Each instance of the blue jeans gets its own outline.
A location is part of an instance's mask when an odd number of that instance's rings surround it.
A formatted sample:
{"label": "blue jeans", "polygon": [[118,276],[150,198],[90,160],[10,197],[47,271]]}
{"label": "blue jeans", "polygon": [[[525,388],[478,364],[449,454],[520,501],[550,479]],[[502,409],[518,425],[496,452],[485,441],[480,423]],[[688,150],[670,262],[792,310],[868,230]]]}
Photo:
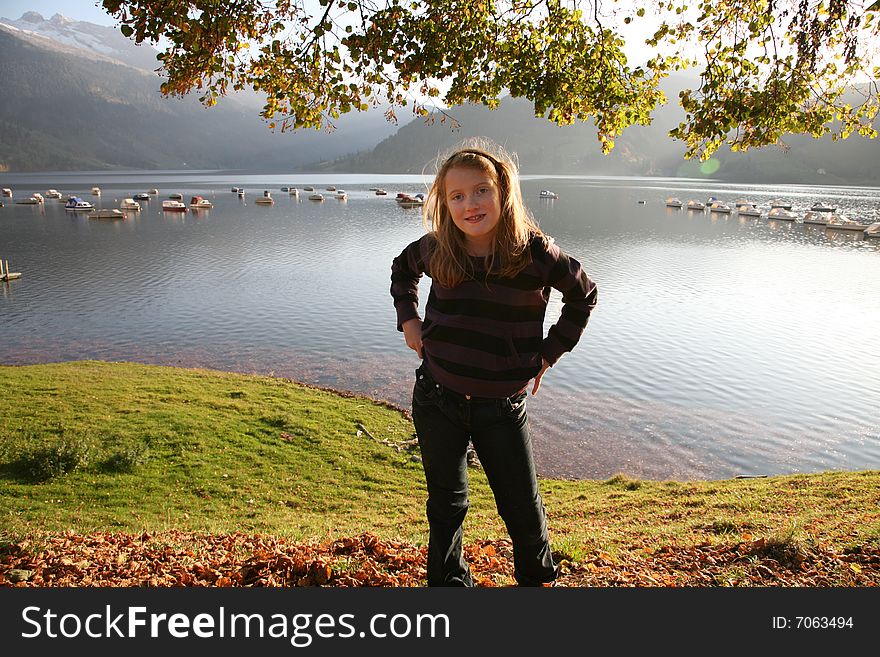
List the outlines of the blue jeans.
{"label": "blue jeans", "polygon": [[462,552],[462,525],[468,509],[467,446],[472,442],[492,489],[499,514],[505,523],[513,544],[515,580],[521,585],[534,586],[556,579],[557,571],[550,549],[544,507],[537,483],[529,433],[525,391],[504,399],[467,398],[436,383],[423,365],[417,370],[413,396],[413,419],[419,442],[428,491],[427,512],[429,535],[427,574],[428,586],[473,586],[473,581]]}

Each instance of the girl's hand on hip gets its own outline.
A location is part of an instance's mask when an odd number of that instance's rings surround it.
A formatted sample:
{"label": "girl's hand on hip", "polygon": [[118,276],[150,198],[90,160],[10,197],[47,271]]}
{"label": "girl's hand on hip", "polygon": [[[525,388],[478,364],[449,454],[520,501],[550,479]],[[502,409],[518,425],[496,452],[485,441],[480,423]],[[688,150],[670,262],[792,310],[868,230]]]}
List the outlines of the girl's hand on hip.
{"label": "girl's hand on hip", "polygon": [[535,376],[533,388],[531,392],[532,396],[536,395],[540,387],[541,382],[542,378],[547,370],[549,369],[550,365],[546,360],[542,358],[542,367],[538,374]]}
{"label": "girl's hand on hip", "polygon": [[414,350],[418,354],[419,358],[423,358],[422,349],[422,340],[421,336],[422,330],[422,320],[418,318],[414,318],[405,322],[402,326],[406,343],[408,347]]}

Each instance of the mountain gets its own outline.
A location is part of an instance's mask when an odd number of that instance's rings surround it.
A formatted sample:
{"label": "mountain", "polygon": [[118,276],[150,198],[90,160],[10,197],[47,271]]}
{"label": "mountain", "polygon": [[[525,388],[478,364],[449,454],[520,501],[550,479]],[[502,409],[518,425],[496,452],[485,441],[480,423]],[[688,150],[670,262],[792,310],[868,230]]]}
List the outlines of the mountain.
{"label": "mountain", "polygon": [[[415,118],[368,151],[321,164],[327,170],[359,172],[380,172],[387,171],[419,173],[441,153],[467,137],[486,136],[516,153],[523,173],[602,175],[634,175],[706,178],[745,183],[802,184],[880,184],[880,139],[868,139],[858,136],[834,142],[829,136],[817,140],[801,134],[786,136],[784,147],[770,146],[737,153],[724,146],[714,154],[708,166],[698,161],[684,159],[685,146],[667,136],[669,131],[683,120],[685,114],[677,104],[669,103],[655,111],[651,126],[630,126],[616,139],[615,147],[609,155],[602,156],[593,125],[584,123],[561,127],[534,115],[531,103],[523,99],[504,97],[496,110],[469,104],[444,110],[461,127],[453,128],[450,119],[440,122],[438,113],[431,119]],[[667,98],[676,99],[680,90],[696,81],[683,76],[672,76],[662,85]]]}
{"label": "mountain", "polygon": [[203,169],[294,170],[314,161],[338,157],[372,148],[379,140],[393,131],[380,110],[343,117],[332,134],[326,131],[272,132],[259,117],[260,100],[253,94],[230,95],[208,110],[192,95],[182,98],[164,98],[158,91],[162,80],[154,70],[156,51],[148,46],[137,46],[112,28],[69,20],[57,14],[48,20],[31,11],[16,21],[0,20],[0,88],[4,94],[0,109],[0,170],[25,171],[120,168],[143,169]]}
{"label": "mountain", "polygon": [[160,66],[156,58],[159,51],[147,44],[138,45],[122,35],[118,28],[99,25],[83,21],[76,21],[57,13],[47,20],[39,12],[29,11],[16,20],[0,17],[0,23],[19,32],[21,37],[39,37],[54,44],[60,49],[66,47],[68,52],[77,51],[82,55],[90,53],[94,56],[116,61],[138,68],[154,70]]}

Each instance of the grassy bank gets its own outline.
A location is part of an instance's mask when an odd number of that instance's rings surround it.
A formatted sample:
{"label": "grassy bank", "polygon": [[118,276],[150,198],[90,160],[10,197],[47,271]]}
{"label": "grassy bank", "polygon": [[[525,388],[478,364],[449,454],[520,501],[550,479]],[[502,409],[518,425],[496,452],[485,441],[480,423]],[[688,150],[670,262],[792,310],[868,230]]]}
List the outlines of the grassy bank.
{"label": "grassy bank", "polygon": [[[121,363],[76,362],[0,369],[0,517],[6,542],[63,531],[136,533],[170,531],[263,534],[294,541],[332,540],[371,531],[382,539],[418,545],[426,541],[424,514],[425,487],[409,418],[400,411],[361,397],[341,395],[275,378]],[[765,539],[838,551],[880,547],[880,471],[865,471],[700,482],[638,481],[620,475],[605,481],[541,480],[554,547],[575,561],[601,554],[611,560],[656,552],[671,546],[687,549]],[[465,531],[468,542],[506,537],[482,472],[472,469],[472,506]]]}

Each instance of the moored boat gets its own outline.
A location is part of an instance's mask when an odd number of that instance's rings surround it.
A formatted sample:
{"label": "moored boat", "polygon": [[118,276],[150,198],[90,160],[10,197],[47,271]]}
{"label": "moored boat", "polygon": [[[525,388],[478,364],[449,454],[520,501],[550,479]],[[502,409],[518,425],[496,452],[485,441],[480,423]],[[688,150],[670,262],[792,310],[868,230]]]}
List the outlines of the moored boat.
{"label": "moored boat", "polygon": [[121,210],[113,208],[114,209],[100,209],[89,212],[88,217],[91,219],[122,219],[126,217]]}
{"label": "moored boat", "polygon": [[545,189],[539,191],[539,198],[550,199],[558,199],[559,195],[551,190]]}
{"label": "moored boat", "polygon": [[711,213],[718,213],[727,214],[731,213],[731,208],[725,203],[721,201],[716,200],[709,204],[708,209]]}
{"label": "moored boat", "polygon": [[213,204],[208,200],[200,196],[192,196],[190,203],[191,208],[195,210],[209,209],[213,208]]}
{"label": "moored boat", "polygon": [[187,212],[188,210],[187,206],[182,202],[178,200],[171,199],[162,201],[162,208],[163,212]]}
{"label": "moored boat", "polygon": [[423,206],[425,202],[425,195],[421,193],[414,195],[412,195],[401,193],[396,198],[397,203],[402,207],[414,207]]}
{"label": "moored boat", "polygon": [[761,210],[756,207],[753,203],[746,202],[737,205],[736,210],[739,216],[756,217],[760,217],[762,214]]}
{"label": "moored boat", "polygon": [[665,203],[666,207],[679,209],[683,207],[683,203],[679,198],[675,197],[667,198]]}
{"label": "moored boat", "polygon": [[692,211],[704,211],[706,206],[702,201],[692,199],[688,201],[687,206],[687,210]]}
{"label": "moored boat", "polygon": [[269,190],[265,190],[262,197],[255,198],[255,203],[263,205],[274,205],[274,200],[271,196]]}
{"label": "moored boat", "polygon": [[71,196],[67,200],[65,206],[65,210],[70,211],[85,211],[95,209],[92,203],[85,201],[79,197]]}
{"label": "moored boat", "polygon": [[322,194],[315,192],[314,192],[309,195],[309,200],[316,201],[322,201],[324,200],[324,196]]}
{"label": "moored boat", "polygon": [[826,223],[826,229],[839,230],[864,231],[870,226],[854,220],[840,213],[831,213]]}
{"label": "moored boat", "polygon": [[782,207],[777,206],[771,208],[767,215],[767,218],[772,220],[789,221],[796,221],[799,216],[795,213]]}
{"label": "moored boat", "polygon": [[809,225],[818,225],[825,226],[830,215],[827,213],[819,212],[810,210],[806,212],[803,218],[803,223]]}
{"label": "moored boat", "polygon": [[48,189],[45,195],[47,199],[48,198],[58,199],[62,198],[62,195],[58,190],[54,189]]}
{"label": "moored boat", "polygon": [[98,187],[94,187],[92,188],[91,189],[91,194],[97,196],[101,196],[101,189]]}
{"label": "moored boat", "polygon": [[124,211],[128,211],[139,212],[141,209],[140,204],[132,198],[124,198],[120,204],[120,209]]}
{"label": "moored boat", "polygon": [[151,198],[149,194],[147,193],[138,193],[133,196],[134,201],[135,200],[140,200],[149,201]]}
{"label": "moored boat", "polygon": [[867,227],[864,231],[865,238],[880,238],[880,222],[874,222]]}

